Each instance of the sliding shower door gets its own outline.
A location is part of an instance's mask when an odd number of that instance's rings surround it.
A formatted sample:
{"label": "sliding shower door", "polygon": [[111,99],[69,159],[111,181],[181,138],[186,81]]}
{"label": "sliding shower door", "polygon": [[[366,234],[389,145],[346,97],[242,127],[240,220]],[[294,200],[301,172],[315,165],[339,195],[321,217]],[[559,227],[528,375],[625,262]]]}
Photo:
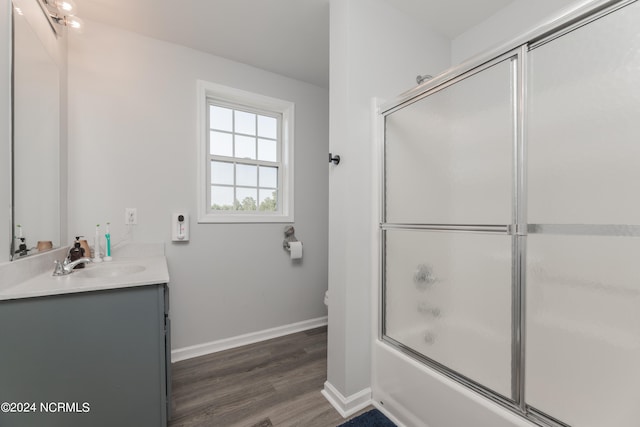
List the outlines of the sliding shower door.
{"label": "sliding shower door", "polygon": [[640,1],[604,2],[552,31],[547,28],[526,44],[425,85],[424,91],[385,108],[381,234],[381,336],[384,341],[445,375],[541,425],[583,427],[638,427],[640,372],[640,30]]}
{"label": "sliding shower door", "polygon": [[573,426],[586,427],[638,427],[640,370],[640,32],[640,4],[635,3],[533,49],[529,53],[528,152],[528,212],[529,228],[526,284],[527,292],[526,400],[529,405]]}
{"label": "sliding shower door", "polygon": [[512,76],[514,65],[510,57],[395,112],[386,117],[385,173],[386,183],[383,235],[385,246],[385,337],[434,365],[447,367],[471,383],[485,387],[507,398],[511,397],[512,238],[507,232],[513,213],[513,149]]}
{"label": "sliding shower door", "polygon": [[499,225],[510,224],[512,220],[512,155],[513,151],[512,96],[512,60],[506,59],[480,72],[467,77],[388,115],[385,121],[385,222],[395,224],[484,224]]}

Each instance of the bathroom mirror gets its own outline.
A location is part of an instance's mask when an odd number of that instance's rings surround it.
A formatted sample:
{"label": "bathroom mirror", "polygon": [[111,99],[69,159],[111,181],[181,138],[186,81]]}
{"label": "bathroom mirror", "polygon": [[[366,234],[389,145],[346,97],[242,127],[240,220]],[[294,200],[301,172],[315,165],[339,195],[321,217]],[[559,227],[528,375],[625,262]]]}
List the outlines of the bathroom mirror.
{"label": "bathroom mirror", "polygon": [[[40,251],[60,246],[60,75],[57,38],[38,0],[12,0],[13,43],[12,120],[12,218],[13,238],[10,246],[12,260],[39,252],[37,242],[47,242],[40,245]],[[21,250],[21,243],[26,244]]]}

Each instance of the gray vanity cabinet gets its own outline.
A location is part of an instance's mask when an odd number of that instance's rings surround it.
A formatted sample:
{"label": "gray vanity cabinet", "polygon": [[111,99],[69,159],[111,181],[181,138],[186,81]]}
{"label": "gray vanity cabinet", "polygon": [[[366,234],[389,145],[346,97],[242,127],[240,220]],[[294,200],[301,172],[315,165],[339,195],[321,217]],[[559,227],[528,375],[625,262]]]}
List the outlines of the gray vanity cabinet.
{"label": "gray vanity cabinet", "polygon": [[167,420],[169,374],[167,357],[169,345],[167,285],[160,284],[101,291],[76,293],[54,296],[0,301],[0,405],[0,426],[14,427],[31,426],[93,426],[122,426],[153,427],[166,426]]}

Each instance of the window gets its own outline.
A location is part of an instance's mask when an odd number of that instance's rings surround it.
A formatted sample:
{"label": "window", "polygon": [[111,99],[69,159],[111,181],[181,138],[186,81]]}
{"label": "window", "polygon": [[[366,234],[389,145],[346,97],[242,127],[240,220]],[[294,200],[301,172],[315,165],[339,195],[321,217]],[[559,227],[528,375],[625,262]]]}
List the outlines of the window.
{"label": "window", "polygon": [[198,221],[202,223],[211,222],[293,222],[293,129],[294,107],[293,103],[207,82],[198,81],[198,98],[199,156],[198,160],[199,204]]}

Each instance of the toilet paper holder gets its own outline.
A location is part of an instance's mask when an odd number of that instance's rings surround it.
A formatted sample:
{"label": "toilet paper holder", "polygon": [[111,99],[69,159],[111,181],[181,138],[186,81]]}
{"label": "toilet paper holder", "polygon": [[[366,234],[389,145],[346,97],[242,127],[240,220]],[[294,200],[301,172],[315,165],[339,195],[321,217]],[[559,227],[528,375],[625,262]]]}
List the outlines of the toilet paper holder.
{"label": "toilet paper holder", "polygon": [[284,230],[284,235],[285,237],[283,241],[283,248],[288,251],[291,251],[289,243],[292,242],[298,242],[298,240],[295,235],[295,230],[293,226],[286,226]]}

